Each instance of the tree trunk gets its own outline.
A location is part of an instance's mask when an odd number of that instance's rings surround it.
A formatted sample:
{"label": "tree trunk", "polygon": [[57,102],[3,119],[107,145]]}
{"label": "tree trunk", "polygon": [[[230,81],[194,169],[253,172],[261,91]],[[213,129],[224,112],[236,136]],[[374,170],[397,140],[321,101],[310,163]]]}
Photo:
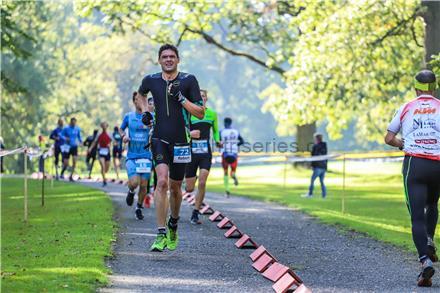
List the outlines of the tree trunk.
{"label": "tree trunk", "polygon": [[314,140],[313,139],[313,135],[316,131],[316,123],[313,123],[304,125],[300,126],[297,126],[297,133],[296,137],[297,149],[300,152],[308,151],[310,152],[312,148]]}
{"label": "tree trunk", "polygon": [[432,67],[428,64],[432,59],[432,55],[437,55],[440,51],[440,1],[430,1],[422,1],[422,6],[423,4],[427,9],[423,16],[426,25],[425,28],[425,61],[428,68]]}

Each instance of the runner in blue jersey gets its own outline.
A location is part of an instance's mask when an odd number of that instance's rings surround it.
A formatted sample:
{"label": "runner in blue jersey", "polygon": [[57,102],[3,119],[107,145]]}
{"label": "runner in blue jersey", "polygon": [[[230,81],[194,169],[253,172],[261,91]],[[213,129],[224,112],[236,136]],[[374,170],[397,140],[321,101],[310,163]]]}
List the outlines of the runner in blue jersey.
{"label": "runner in blue jersey", "polygon": [[76,118],[72,117],[68,126],[64,128],[61,134],[65,142],[64,144],[60,146],[63,157],[63,168],[61,172],[61,177],[64,178],[64,173],[68,166],[70,156],[72,156],[72,169],[69,178],[70,181],[73,181],[73,174],[75,170],[78,154],[78,144],[82,142],[81,133],[81,129],[76,125],[77,121]]}
{"label": "runner in blue jersey", "polygon": [[[150,127],[143,124],[142,119],[143,115],[135,91],[132,98],[136,110],[125,114],[123,121],[120,127],[120,134],[124,143],[128,143],[126,162],[126,167],[128,179],[128,186],[129,190],[126,198],[126,202],[129,206],[133,205],[134,197],[136,188],[139,187],[138,196],[138,200],[135,212],[135,215],[138,220],[142,220],[144,217],[142,213],[143,203],[145,197],[148,191],[148,183],[150,178],[152,166],[151,156],[151,152],[144,147],[149,138]],[[128,133],[124,132],[128,128]]]}
{"label": "runner in blue jersey", "polygon": [[56,128],[52,131],[50,135],[50,139],[54,140],[54,159],[56,174],[56,178],[58,181],[59,175],[59,158],[61,154],[61,150],[60,146],[64,144],[64,140],[61,133],[62,133],[64,123],[63,119],[60,118],[57,123],[57,128]]}

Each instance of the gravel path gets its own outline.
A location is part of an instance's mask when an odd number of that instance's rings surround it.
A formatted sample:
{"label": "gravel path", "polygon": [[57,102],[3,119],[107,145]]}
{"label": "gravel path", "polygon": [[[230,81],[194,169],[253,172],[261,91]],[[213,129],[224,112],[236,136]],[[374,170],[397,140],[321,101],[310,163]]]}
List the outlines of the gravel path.
{"label": "gravel path", "polygon": [[[355,233],[340,232],[334,227],[321,224],[315,219],[304,214],[282,206],[254,201],[246,198],[232,197],[228,199],[215,194],[208,194],[206,201],[234,221],[241,231],[251,236],[257,243],[262,244],[282,263],[293,268],[313,292],[440,292],[440,277],[435,274],[433,288],[416,288],[415,281],[419,267],[415,256]],[[235,248],[234,243],[237,239],[226,239],[222,234],[226,231],[219,229],[205,217],[201,217],[204,224],[195,226],[189,223],[191,209],[187,203],[183,201],[179,226],[180,244],[175,252],[154,253],[147,251],[156,234],[154,209],[144,209],[145,220],[141,221],[134,220],[134,207],[127,207],[125,203],[126,187],[110,183],[105,189],[96,183],[87,183],[87,185],[101,188],[111,196],[115,207],[115,218],[120,227],[114,251],[115,256],[108,263],[114,273],[110,276],[111,285],[99,291],[104,292],[274,292],[271,288],[273,283],[263,277],[251,267],[250,250],[240,250]]]}

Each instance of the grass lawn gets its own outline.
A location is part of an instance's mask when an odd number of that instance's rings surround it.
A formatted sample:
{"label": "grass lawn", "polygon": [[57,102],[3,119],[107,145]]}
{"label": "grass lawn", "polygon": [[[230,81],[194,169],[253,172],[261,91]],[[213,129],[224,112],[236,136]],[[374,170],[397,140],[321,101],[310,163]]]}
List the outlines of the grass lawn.
{"label": "grass lawn", "polygon": [[[319,218],[322,222],[342,225],[346,229],[353,229],[367,234],[379,240],[391,243],[409,250],[416,251],[411,236],[410,220],[409,215],[405,202],[401,172],[401,163],[384,163],[347,161],[346,168],[345,213],[341,213],[342,181],[342,162],[331,162],[325,180],[329,194],[325,200],[321,198],[319,179],[315,181],[314,198],[301,198],[307,191],[312,170],[302,168],[296,169],[289,165],[287,169],[286,184],[284,188],[284,165],[239,166],[237,175],[240,183],[238,187],[232,187],[231,191],[233,195],[239,195],[265,201],[271,201],[297,208]],[[208,191],[223,193],[223,171],[218,168],[213,168],[208,184]]]}
{"label": "grass lawn", "polygon": [[107,283],[107,275],[110,271],[105,267],[104,257],[111,254],[111,243],[115,231],[112,216],[113,210],[110,199],[103,192],[75,184],[55,182],[53,189],[48,181],[46,187],[46,204],[42,208],[40,197],[41,181],[29,180],[29,220],[27,224],[23,222],[23,179],[7,178],[1,178],[1,237],[2,277],[1,292],[57,292],[61,291],[82,292],[90,292]]}

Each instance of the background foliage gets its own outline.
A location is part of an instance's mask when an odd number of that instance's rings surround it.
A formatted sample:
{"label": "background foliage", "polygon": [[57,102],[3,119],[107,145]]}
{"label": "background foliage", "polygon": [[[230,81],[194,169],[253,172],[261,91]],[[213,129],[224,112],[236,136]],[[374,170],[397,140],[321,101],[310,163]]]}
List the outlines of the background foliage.
{"label": "background foliage", "polygon": [[[416,71],[425,66],[423,62],[424,21],[422,15],[426,9],[415,0],[372,1],[328,1],[324,0],[282,1],[167,1],[98,1],[59,2],[3,1],[1,5],[2,73],[1,133],[8,148],[28,144],[35,144],[37,135],[41,133],[47,135],[54,126],[58,117],[69,118],[76,115],[85,135],[90,134],[100,121],[106,120],[112,125],[119,124],[123,113],[131,108],[130,93],[137,88],[143,75],[160,70],[155,62],[157,49],[164,41],[178,44],[182,52],[181,70],[197,74],[201,87],[208,89],[211,99],[210,103],[219,113],[220,118],[231,116],[247,141],[282,139],[294,140],[295,125],[318,121],[319,129],[329,133],[333,149],[369,149],[382,146],[370,142],[381,141],[384,129],[395,109],[404,101],[413,97],[412,77]],[[433,61],[434,70],[438,70],[440,62],[438,55]]]}

